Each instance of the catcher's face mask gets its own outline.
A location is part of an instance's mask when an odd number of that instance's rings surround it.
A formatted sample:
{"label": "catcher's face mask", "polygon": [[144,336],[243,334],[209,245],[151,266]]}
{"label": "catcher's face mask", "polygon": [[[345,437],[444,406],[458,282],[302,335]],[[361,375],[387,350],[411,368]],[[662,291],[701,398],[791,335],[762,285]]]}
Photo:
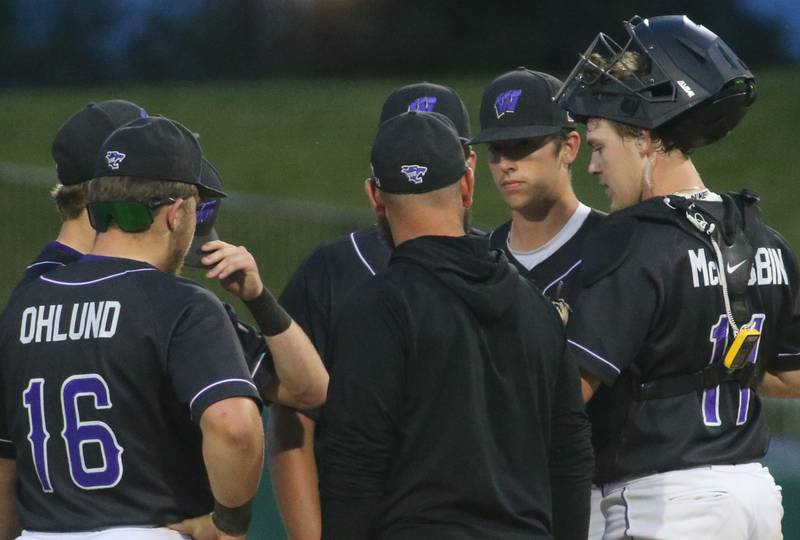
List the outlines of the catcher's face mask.
{"label": "catcher's face mask", "polygon": [[715,33],[683,16],[663,16],[646,19],[635,17],[623,23],[629,40],[622,46],[606,34],[600,33],[585,51],[556,95],[556,100],[579,121],[592,117],[604,118],[648,129],[655,129],[684,112],[697,106],[718,95],[727,84],[738,79],[746,81],[747,107],[752,101],[753,76],[748,69],[728,46]]}

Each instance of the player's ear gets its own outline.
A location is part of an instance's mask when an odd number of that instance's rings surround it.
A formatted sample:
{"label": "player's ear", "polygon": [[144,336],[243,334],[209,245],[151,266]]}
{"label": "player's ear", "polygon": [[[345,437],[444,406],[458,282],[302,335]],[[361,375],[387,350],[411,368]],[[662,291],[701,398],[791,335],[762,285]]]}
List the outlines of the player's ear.
{"label": "player's ear", "polygon": [[566,138],[561,145],[561,149],[559,153],[559,158],[561,162],[568,167],[572,165],[577,158],[580,149],[581,139],[580,134],[574,130],[567,133]]}
{"label": "player's ear", "polygon": [[464,208],[469,208],[473,205],[474,187],[474,174],[472,168],[468,167],[460,181],[460,190],[462,202]]}
{"label": "player's ear", "polygon": [[165,217],[166,226],[170,231],[174,231],[179,224],[181,219],[185,219],[184,214],[185,212],[181,210],[186,201],[187,200],[180,198],[173,203],[165,207],[163,214]]}
{"label": "player's ear", "polygon": [[640,153],[648,155],[654,152],[655,148],[653,143],[653,139],[650,130],[642,129],[636,139],[635,142]]}
{"label": "player's ear", "polygon": [[367,178],[364,183],[365,192],[375,215],[379,217],[385,217],[385,206],[380,195],[380,191],[371,178]]}
{"label": "player's ear", "polygon": [[466,162],[468,166],[472,169],[473,173],[476,169],[477,163],[477,153],[473,150],[471,146],[470,147],[469,156],[467,157]]}

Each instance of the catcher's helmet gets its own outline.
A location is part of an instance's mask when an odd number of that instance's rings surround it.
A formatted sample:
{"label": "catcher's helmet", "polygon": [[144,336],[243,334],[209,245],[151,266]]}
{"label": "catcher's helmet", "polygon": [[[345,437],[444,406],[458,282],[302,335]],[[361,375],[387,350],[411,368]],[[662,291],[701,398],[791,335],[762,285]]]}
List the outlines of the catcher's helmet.
{"label": "catcher's helmet", "polygon": [[747,67],[717,35],[685,16],[661,16],[643,19],[637,16],[623,23],[630,39],[622,47],[604,33],[598,34],[562,86],[555,99],[579,122],[589,117],[604,118],[652,130],[669,123],[672,130],[691,140],[691,147],[703,146],[721,138],[739,122],[755,98],[755,79]]}

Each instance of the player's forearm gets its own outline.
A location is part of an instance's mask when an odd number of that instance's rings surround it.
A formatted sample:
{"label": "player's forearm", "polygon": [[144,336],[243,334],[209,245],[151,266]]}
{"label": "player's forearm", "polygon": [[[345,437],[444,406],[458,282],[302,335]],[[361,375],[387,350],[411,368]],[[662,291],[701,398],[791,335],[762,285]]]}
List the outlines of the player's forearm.
{"label": "player's forearm", "polygon": [[596,376],[585,371],[580,371],[581,379],[581,389],[583,400],[586,404],[590,401],[597,389],[601,385],[601,380]]}
{"label": "player's forearm", "polygon": [[800,399],[800,369],[794,371],[766,372],[762,381],[758,389],[759,394],[766,397],[779,398]]}
{"label": "player's forearm", "polygon": [[279,406],[272,406],[269,413],[268,430],[268,457],[274,494],[289,540],[319,540],[321,536],[321,519],[317,469],[314,453],[314,421],[290,409]]}
{"label": "player's forearm", "polygon": [[320,406],[325,402],[328,384],[328,374],[316,350],[300,326],[293,321],[288,329],[280,334],[265,338],[268,346],[272,354],[278,383],[275,389],[274,402],[298,408],[311,408]]}
{"label": "player's forearm", "polygon": [[203,455],[213,495],[218,502],[228,507],[239,507],[255,497],[261,474],[264,452],[264,440],[263,427],[257,406],[249,398],[237,397],[223,400],[208,407],[202,415],[200,425],[203,435]]}
{"label": "player's forearm", "polygon": [[18,521],[16,510],[16,480],[17,476],[16,467],[16,462],[13,460],[0,458],[0,540],[11,540],[17,537],[21,531]]}

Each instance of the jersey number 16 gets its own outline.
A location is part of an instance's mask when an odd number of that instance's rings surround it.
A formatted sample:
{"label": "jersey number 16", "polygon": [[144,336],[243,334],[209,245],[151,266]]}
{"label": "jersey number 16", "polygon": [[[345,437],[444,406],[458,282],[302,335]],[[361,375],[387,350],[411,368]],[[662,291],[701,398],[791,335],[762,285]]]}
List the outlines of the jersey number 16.
{"label": "jersey number 16", "polygon": [[[78,398],[86,396],[93,397],[95,409],[107,409],[112,406],[108,386],[103,378],[97,374],[84,374],[68,377],[61,386],[61,409],[64,427],[61,436],[65,444],[70,475],[74,484],[83,489],[90,490],[114,487],[121,479],[123,470],[122,461],[123,448],[118,444],[115,434],[106,423],[99,421],[80,421],[78,405]],[[33,378],[22,395],[24,405],[28,412],[30,424],[30,430],[27,437],[31,445],[34,467],[44,492],[53,492],[49,471],[48,442],[50,435],[46,427],[44,401],[44,378]],[[103,465],[98,467],[90,467],[86,465],[83,446],[88,444],[96,444],[100,446]]]}

